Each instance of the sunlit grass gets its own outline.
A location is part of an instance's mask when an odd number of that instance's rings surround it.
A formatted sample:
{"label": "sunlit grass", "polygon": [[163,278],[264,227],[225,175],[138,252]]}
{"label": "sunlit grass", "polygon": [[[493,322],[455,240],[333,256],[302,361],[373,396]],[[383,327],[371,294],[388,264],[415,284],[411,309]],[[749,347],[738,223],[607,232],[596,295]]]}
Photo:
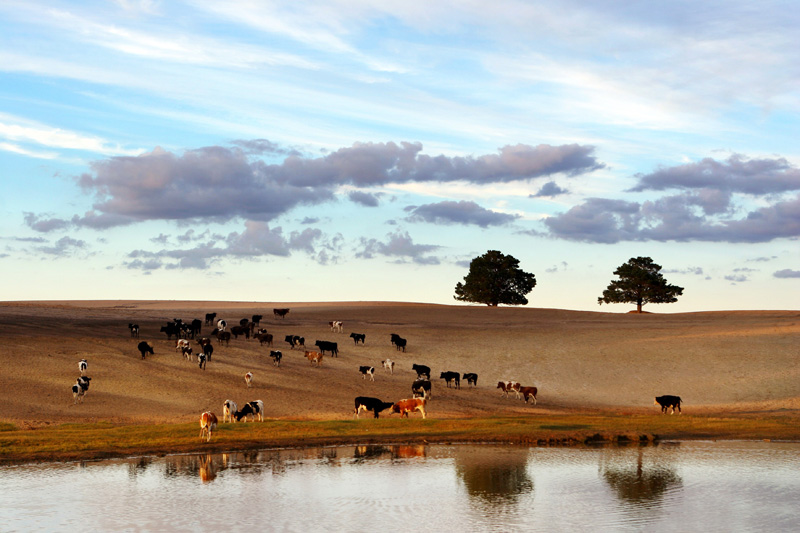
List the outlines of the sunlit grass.
{"label": "sunlit grass", "polygon": [[800,429],[793,418],[732,418],[699,416],[599,415],[574,415],[448,419],[392,418],[324,421],[280,420],[219,425],[210,442],[200,441],[198,423],[118,426],[107,422],[92,424],[64,424],[58,427],[21,431],[10,424],[0,424],[0,461],[55,461],[205,451],[229,451],[258,448],[315,446],[329,444],[487,442],[503,442],[529,444],[575,444],[600,441],[632,441],[660,439],[767,439],[800,440]]}

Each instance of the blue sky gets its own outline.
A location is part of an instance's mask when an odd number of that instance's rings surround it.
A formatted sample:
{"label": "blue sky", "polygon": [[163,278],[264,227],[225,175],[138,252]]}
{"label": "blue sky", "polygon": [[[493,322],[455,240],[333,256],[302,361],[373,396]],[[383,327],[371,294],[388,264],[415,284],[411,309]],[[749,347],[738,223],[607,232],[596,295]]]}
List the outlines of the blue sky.
{"label": "blue sky", "polygon": [[384,2],[154,1],[57,2],[4,0],[0,5],[0,174],[3,183],[0,270],[6,280],[0,299],[135,299],[276,301],[384,300],[450,303],[471,259],[493,248],[512,255],[538,279],[529,306],[622,312],[630,307],[596,305],[618,266],[635,256],[652,256],[669,282],[685,288],[679,303],[649,307],[662,312],[738,309],[797,309],[800,293],[800,38],[800,12],[794,2],[407,2],[397,5]]}

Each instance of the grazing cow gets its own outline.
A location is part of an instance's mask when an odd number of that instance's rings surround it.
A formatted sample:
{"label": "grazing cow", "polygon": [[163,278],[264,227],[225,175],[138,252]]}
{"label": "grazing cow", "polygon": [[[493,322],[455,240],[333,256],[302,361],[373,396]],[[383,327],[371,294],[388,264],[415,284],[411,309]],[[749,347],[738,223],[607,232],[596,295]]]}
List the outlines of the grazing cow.
{"label": "grazing cow", "polygon": [[207,313],[205,316],[205,325],[213,325],[214,321],[216,318],[217,313]]}
{"label": "grazing cow", "polygon": [[317,346],[323,354],[327,351],[330,351],[332,356],[338,357],[338,343],[334,342],[317,340],[314,345]]}
{"label": "grazing cow", "polygon": [[285,338],[285,342],[289,343],[292,350],[296,346],[300,346],[305,347],[304,341],[304,337],[302,337],[295,335],[287,335]]}
{"label": "grazing cow", "polygon": [[231,327],[230,332],[237,340],[239,335],[244,335],[247,340],[250,336],[250,328],[246,326],[240,326],[235,326]]}
{"label": "grazing cow", "polygon": [[90,383],[91,377],[82,376],[77,379],[76,383],[81,389],[81,396],[84,396],[88,390]]}
{"label": "grazing cow", "polygon": [[248,325],[250,321],[248,318],[241,318],[239,322],[240,326],[248,326]]}
{"label": "grazing cow", "polygon": [[389,371],[392,375],[393,373],[393,369],[395,364],[394,361],[390,360],[391,359],[387,359],[381,362],[384,369]]}
{"label": "grazing cow", "polygon": [[233,417],[233,414],[238,410],[238,406],[234,401],[230,400],[226,400],[223,404],[223,422],[227,421],[236,423],[236,421]]}
{"label": "grazing cow", "polygon": [[343,331],[343,322],[341,321],[330,321],[329,324],[330,327],[332,332],[337,332],[342,333]]}
{"label": "grazing cow", "polygon": [[427,399],[423,397],[423,398],[404,399],[394,403],[391,407],[393,413],[399,413],[403,417],[407,418],[409,413],[416,411],[419,411],[422,415],[422,419],[426,418],[426,412],[425,408]]}
{"label": "grazing cow", "polygon": [[360,396],[355,398],[355,403],[354,418],[359,418],[360,411],[372,411],[375,419],[379,418],[379,413],[388,408],[392,407],[393,403],[391,402],[384,402],[380,399],[369,397],[362,397]]}
{"label": "grazing cow", "polygon": [[455,389],[460,389],[460,376],[458,372],[447,371],[440,374],[440,379],[444,379],[446,381],[446,385],[449,389],[451,386],[451,382],[454,382]]}
{"label": "grazing cow", "polygon": [[201,414],[199,424],[200,422],[200,438],[202,439],[204,434],[208,435],[207,436],[207,442],[211,440],[212,433],[216,428],[218,421],[216,415],[212,412],[205,412]]}
{"label": "grazing cow", "polygon": [[151,343],[145,341],[141,341],[137,346],[138,349],[141,353],[141,359],[145,359],[147,352],[154,356],[154,349]]}
{"label": "grazing cow", "polygon": [[217,323],[217,329],[222,332],[224,332],[225,331],[227,327],[227,323],[224,319],[220,319]]}
{"label": "grazing cow", "polygon": [[395,343],[396,348],[398,351],[402,349],[403,353],[404,352],[406,351],[407,339],[401,338],[397,337],[399,338],[396,338]]}
{"label": "grazing cow", "polygon": [[431,370],[428,366],[422,365],[412,364],[412,368],[417,374],[417,379],[421,379],[424,375],[429,381],[431,374],[430,375]]}
{"label": "grazing cow", "polygon": [[373,380],[374,382],[374,374],[375,368],[370,366],[359,366],[359,371],[362,375],[362,379],[366,379],[367,375],[369,375],[372,382]]}
{"label": "grazing cow", "polygon": [[253,376],[252,372],[248,372],[244,375],[244,379],[247,387],[250,388],[252,384]]}
{"label": "grazing cow", "polygon": [[207,357],[205,353],[201,353],[197,355],[198,367],[204,370],[206,369]]}
{"label": "grazing cow", "polygon": [[273,335],[265,332],[264,332],[255,336],[255,338],[259,341],[261,345],[266,344],[271,347],[273,344]]}
{"label": "grazing cow", "polygon": [[321,363],[323,358],[323,354],[315,351],[305,351],[305,355],[309,361],[312,366],[315,364],[319,367]]}
{"label": "grazing cow", "polygon": [[86,374],[85,373],[88,367],[88,363],[86,359],[81,359],[78,364],[79,368],[79,370],[82,376]]}
{"label": "grazing cow", "polygon": [[175,351],[177,351],[181,350],[185,348],[189,348],[190,344],[188,340],[184,339],[177,339],[176,342]]}
{"label": "grazing cow", "polygon": [[414,398],[421,396],[424,398],[428,398],[432,397],[432,386],[430,380],[417,380],[412,383],[412,394]]}
{"label": "grazing cow", "polygon": [[467,381],[468,385],[476,386],[477,384],[478,375],[475,373],[464,373],[462,377],[462,379]]}
{"label": "grazing cow", "polygon": [[74,404],[76,404],[80,401],[81,403],[83,400],[83,396],[81,387],[76,382],[71,388],[73,394]]}
{"label": "grazing cow", "polygon": [[533,403],[536,404],[537,400],[536,398],[538,391],[537,387],[520,387],[520,392],[523,396],[526,404],[530,398],[533,398]]}
{"label": "grazing cow", "polygon": [[140,329],[138,324],[130,323],[128,325],[131,335],[131,337],[135,337],[138,338],[139,336],[139,329]]}
{"label": "grazing cow", "polygon": [[263,316],[259,314],[253,314],[251,318],[252,323],[256,326],[260,325],[260,320],[264,319],[263,318]]}
{"label": "grazing cow", "polygon": [[521,398],[520,397],[520,390],[521,386],[518,382],[512,381],[499,381],[497,387],[501,389],[501,392],[506,398],[511,390],[515,393],[517,399]]}
{"label": "grazing cow", "polygon": [[217,328],[215,328],[210,334],[217,337],[219,343],[223,343],[229,344],[230,339],[231,337],[231,333],[227,331],[223,331]]}
{"label": "grazing cow", "polygon": [[356,346],[360,341],[363,345],[365,342],[365,334],[353,333],[351,333],[350,336],[354,341],[354,342]]}
{"label": "grazing cow", "polygon": [[180,337],[180,329],[177,325],[173,323],[166,324],[168,325],[160,327],[160,332],[167,334],[169,341],[171,338],[174,334],[176,337]]}
{"label": "grazing cow", "polygon": [[276,317],[285,318],[286,314],[291,310],[288,308],[277,308],[273,309],[273,312]]}
{"label": "grazing cow", "polygon": [[666,413],[668,409],[672,409],[671,410],[670,414],[674,414],[676,407],[680,415],[682,414],[681,407],[682,400],[679,396],[671,395],[665,395],[661,396],[655,397],[654,401],[654,405],[661,405],[661,413]]}
{"label": "grazing cow", "polygon": [[273,360],[274,367],[275,366],[280,366],[282,355],[281,351],[272,350],[271,352],[270,350],[270,356]]}
{"label": "grazing cow", "polygon": [[263,422],[263,402],[260,400],[255,400],[244,405],[242,409],[234,413],[234,416],[238,422],[244,417],[246,422],[248,415],[252,416],[252,421],[256,421],[256,418]]}

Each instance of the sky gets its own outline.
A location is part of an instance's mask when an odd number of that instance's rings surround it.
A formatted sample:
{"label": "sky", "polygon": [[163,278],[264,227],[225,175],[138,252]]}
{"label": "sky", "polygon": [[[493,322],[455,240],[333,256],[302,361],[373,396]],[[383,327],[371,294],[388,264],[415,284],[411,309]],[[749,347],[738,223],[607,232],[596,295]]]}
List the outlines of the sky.
{"label": "sky", "polygon": [[0,248],[1,300],[105,299],[228,300],[252,302],[397,301],[454,304],[454,287],[467,274],[470,260],[493,249],[515,257],[537,279],[528,307],[627,312],[628,304],[597,305],[616,268],[635,256],[651,257],[669,283],[685,288],[677,303],[645,306],[645,311],[672,312],[800,308],[800,11],[794,1],[656,2],[602,1],[377,1],[159,0],[69,1],[4,0],[0,5]]}

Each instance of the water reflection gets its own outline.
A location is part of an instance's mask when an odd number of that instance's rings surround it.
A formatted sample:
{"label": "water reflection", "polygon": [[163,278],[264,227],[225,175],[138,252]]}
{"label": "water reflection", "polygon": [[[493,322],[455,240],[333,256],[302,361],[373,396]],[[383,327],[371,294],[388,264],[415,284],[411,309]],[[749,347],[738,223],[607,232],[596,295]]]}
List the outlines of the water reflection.
{"label": "water reflection", "polygon": [[525,448],[500,448],[487,446],[458,449],[454,452],[455,471],[470,496],[486,503],[516,503],[522,496],[533,492],[534,483],[528,472],[529,451]]}
{"label": "water reflection", "polygon": [[667,494],[680,491],[683,479],[677,474],[678,446],[667,446],[653,447],[646,447],[604,449],[600,461],[600,472],[603,479],[614,491],[619,499],[630,504],[657,503]]}

